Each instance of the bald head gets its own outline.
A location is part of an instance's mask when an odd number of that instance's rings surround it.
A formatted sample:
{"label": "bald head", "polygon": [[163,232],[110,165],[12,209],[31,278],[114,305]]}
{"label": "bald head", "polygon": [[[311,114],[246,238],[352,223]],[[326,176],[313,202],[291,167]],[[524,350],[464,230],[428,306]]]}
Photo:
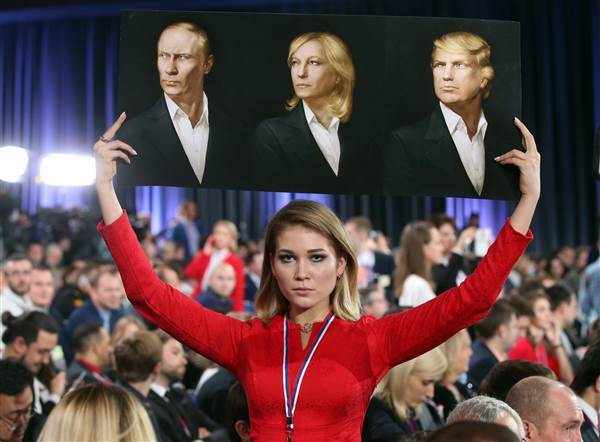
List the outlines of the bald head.
{"label": "bald head", "polygon": [[526,431],[526,439],[533,442],[540,441],[550,442],[557,441],[581,441],[580,428],[583,421],[583,416],[575,395],[570,388],[556,381],[541,376],[533,376],[521,380],[510,389],[505,402],[520,414]]}

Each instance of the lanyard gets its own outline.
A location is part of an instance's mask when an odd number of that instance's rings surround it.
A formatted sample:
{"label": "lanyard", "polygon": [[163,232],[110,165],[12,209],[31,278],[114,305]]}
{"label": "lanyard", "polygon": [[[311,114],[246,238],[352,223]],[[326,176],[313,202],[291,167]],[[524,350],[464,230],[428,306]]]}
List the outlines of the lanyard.
{"label": "lanyard", "polygon": [[296,406],[300,388],[304,375],[313,356],[319,344],[327,331],[335,316],[331,311],[326,319],[325,324],[304,360],[298,374],[292,395],[290,396],[288,378],[288,362],[287,358],[288,350],[288,320],[287,315],[284,320],[283,335],[284,346],[283,344],[283,387],[285,404],[286,420],[286,426],[287,440],[291,442],[291,435],[294,429],[293,418]]}

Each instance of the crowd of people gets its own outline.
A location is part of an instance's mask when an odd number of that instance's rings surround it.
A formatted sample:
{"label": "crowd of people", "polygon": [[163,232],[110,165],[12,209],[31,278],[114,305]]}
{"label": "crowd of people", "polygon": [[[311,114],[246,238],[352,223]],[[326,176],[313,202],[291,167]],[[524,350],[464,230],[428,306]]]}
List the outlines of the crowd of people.
{"label": "crowd of people", "polygon": [[[79,212],[72,222],[51,222],[72,213],[14,217],[9,257],[2,263],[0,306],[2,313],[2,361],[0,365],[0,440],[118,440],[205,441],[249,440],[250,424],[244,391],[230,372],[191,350],[138,314],[127,299],[121,278],[93,229],[92,219]],[[455,434],[502,431],[485,426],[460,428],[464,420],[503,424],[522,441],[576,440],[580,430],[585,442],[598,441],[598,413],[600,406],[600,323],[596,318],[597,251],[589,247],[564,246],[548,257],[522,256],[512,270],[502,292],[488,314],[473,327],[461,331],[438,347],[395,367],[380,380],[369,404],[362,431],[362,441],[459,440]],[[492,238],[481,234],[476,218],[459,230],[452,219],[442,214],[405,226],[397,249],[392,249],[384,235],[375,231],[369,219],[359,216],[348,219],[344,225],[357,257],[362,314],[380,317],[414,308],[462,282],[476,267]],[[161,279],[209,309],[246,321],[255,315],[254,304],[263,266],[263,241],[238,239],[236,225],[226,220],[216,222],[210,234],[198,224],[196,203],[186,200],[167,235],[154,239],[144,218],[131,217],[142,248]],[[89,232],[88,241],[76,240],[80,232]]]}

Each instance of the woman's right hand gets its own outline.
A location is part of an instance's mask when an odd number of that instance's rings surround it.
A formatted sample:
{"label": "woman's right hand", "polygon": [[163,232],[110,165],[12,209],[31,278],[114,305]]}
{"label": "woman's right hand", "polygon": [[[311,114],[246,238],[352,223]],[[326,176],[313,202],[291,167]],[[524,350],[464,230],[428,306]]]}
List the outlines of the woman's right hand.
{"label": "woman's right hand", "polygon": [[119,140],[112,140],[127,117],[124,111],[113,124],[94,145],[95,158],[96,162],[96,185],[100,186],[108,184],[112,184],[112,180],[116,173],[116,159],[120,158],[129,164],[130,162],[128,154],[137,155],[137,152],[129,145]]}

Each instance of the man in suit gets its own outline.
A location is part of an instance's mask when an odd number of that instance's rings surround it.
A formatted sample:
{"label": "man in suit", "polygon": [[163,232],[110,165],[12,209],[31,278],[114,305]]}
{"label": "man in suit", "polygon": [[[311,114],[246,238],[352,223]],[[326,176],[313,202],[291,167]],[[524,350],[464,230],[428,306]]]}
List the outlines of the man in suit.
{"label": "man in suit", "polygon": [[182,442],[206,438],[217,428],[217,424],[200,411],[187,396],[186,390],[175,388],[173,384],[181,382],[185,373],[187,362],[182,345],[164,331],[158,330],[154,332],[159,338],[162,343],[162,356],[160,370],[150,387],[148,399],[157,418],[158,423],[166,440]]}
{"label": "man in suit", "polygon": [[472,343],[473,354],[469,362],[468,381],[477,389],[479,389],[480,384],[496,364],[507,359],[507,352],[511,350],[514,346],[519,337],[519,330],[515,312],[508,301],[500,299],[496,303],[491,309],[488,315],[476,324],[476,330],[478,338]]}
{"label": "man in suit", "polygon": [[483,111],[483,100],[489,96],[494,73],[490,60],[491,50],[487,42],[479,36],[468,32],[453,32],[442,36],[434,41],[431,62],[434,89],[439,103],[428,117],[412,125],[393,130],[384,148],[385,186],[387,192],[394,193],[510,199],[518,195],[518,178],[516,169],[510,171],[495,162],[495,158],[513,147],[506,145],[507,135],[513,131],[512,122],[488,121]]}
{"label": "man in suit", "polygon": [[65,340],[64,352],[67,363],[71,362],[73,358],[73,353],[72,344],[75,329],[80,325],[86,323],[93,323],[103,326],[109,334],[118,320],[124,315],[121,305],[124,295],[124,288],[119,273],[113,265],[106,267],[102,267],[91,279],[90,299],[85,302],[81,307],[73,311],[68,320],[64,330]]}
{"label": "man in suit", "polygon": [[103,374],[103,370],[110,366],[113,349],[110,342],[110,337],[108,333],[101,325],[92,323],[90,324],[83,324],[76,328],[73,338],[73,345],[75,352],[75,357],[68,369],[67,374],[68,385],[71,387],[76,380],[83,384],[100,382],[106,384],[113,383],[110,379]]}
{"label": "man in suit", "polygon": [[157,45],[157,64],[162,94],[153,106],[123,125],[117,136],[135,148],[139,155],[131,158],[131,165],[126,166],[119,173],[120,184],[130,185],[148,185],[234,187],[240,177],[235,165],[239,162],[239,151],[242,141],[242,128],[213,104],[209,105],[208,98],[204,90],[204,78],[211,71],[214,61],[207,32],[195,24],[186,22],[177,22],[166,27],[160,35]]}
{"label": "man in suit", "polygon": [[599,442],[599,422],[598,418],[600,411],[600,344],[590,345],[576,372],[571,387],[577,396],[577,400],[583,411],[584,422],[581,428],[582,438],[583,442]]}
{"label": "man in suit", "polygon": [[260,285],[264,256],[263,252],[256,251],[248,253],[245,259],[245,293],[244,298],[247,303],[254,305],[257,292]]}

